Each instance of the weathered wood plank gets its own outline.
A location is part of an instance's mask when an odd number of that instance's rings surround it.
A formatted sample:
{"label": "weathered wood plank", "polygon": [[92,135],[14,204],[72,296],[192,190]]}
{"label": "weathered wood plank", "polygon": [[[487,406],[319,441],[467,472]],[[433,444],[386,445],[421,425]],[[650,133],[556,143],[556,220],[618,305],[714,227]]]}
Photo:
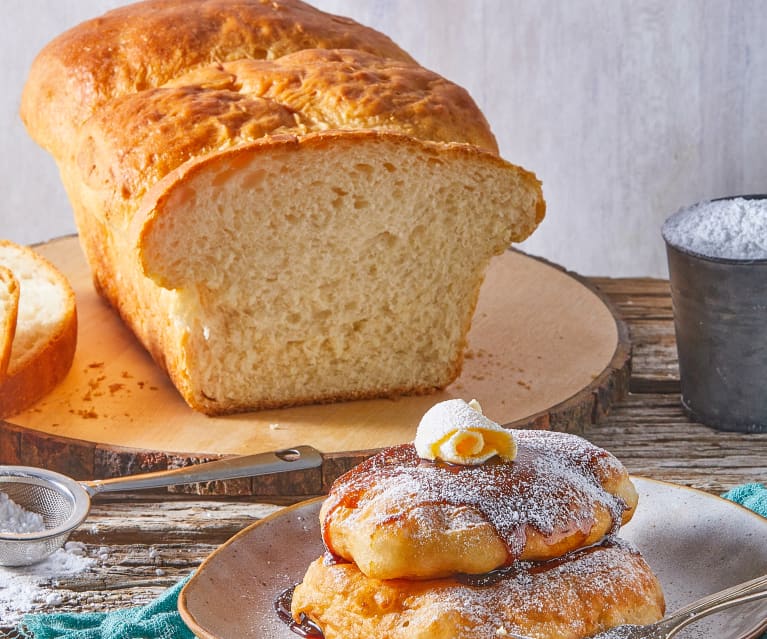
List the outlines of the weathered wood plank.
{"label": "weathered wood plank", "polygon": [[722,432],[691,421],[683,412],[678,397],[674,394],[631,394],[626,400],[614,406],[609,416],[598,425],[587,426],[584,435],[594,443],[609,449],[624,463],[631,473],[690,486],[719,494],[739,484],[750,481],[767,482],[767,434],[749,434]]}
{"label": "weathered wood plank", "polygon": [[669,286],[667,281],[641,278],[619,279],[592,277],[587,280],[605,295],[620,312],[624,320],[629,321],[634,319],[657,320],[673,320],[673,313]]}

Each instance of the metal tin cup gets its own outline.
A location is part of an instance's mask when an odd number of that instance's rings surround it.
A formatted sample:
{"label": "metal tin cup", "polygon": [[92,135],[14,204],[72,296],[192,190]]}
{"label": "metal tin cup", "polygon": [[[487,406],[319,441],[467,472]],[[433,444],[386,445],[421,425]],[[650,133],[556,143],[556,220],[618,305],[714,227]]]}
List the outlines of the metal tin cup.
{"label": "metal tin cup", "polygon": [[[694,420],[721,430],[756,433],[767,432],[767,259],[724,257],[696,252],[671,231],[671,224],[685,209],[670,217],[663,226],[663,236],[666,243],[680,373],[682,406]],[[766,200],[767,195],[741,196],[745,200]],[[725,198],[714,202],[726,202],[737,198]],[[696,207],[706,207],[705,202]]]}

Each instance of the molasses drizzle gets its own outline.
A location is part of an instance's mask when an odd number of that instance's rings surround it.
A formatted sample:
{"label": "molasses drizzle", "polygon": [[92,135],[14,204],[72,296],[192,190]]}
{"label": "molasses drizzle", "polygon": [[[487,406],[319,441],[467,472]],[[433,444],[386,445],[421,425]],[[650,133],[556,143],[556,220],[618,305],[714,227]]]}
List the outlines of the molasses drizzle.
{"label": "molasses drizzle", "polygon": [[[613,538],[608,536],[596,544],[571,551],[559,557],[544,561],[536,562],[517,562],[509,566],[502,567],[482,574],[457,574],[454,578],[462,584],[474,587],[484,587],[491,586],[507,578],[512,578],[518,574],[540,574],[557,568],[568,562],[573,561],[599,550],[614,547],[620,543]],[[631,547],[630,552],[639,552]]]}
{"label": "molasses drizzle", "polygon": [[293,593],[296,586],[294,585],[279,593],[274,603],[274,608],[280,620],[287,625],[290,630],[297,635],[306,639],[324,639],[324,635],[320,627],[316,624],[302,612],[297,622],[291,614],[291,605]]}

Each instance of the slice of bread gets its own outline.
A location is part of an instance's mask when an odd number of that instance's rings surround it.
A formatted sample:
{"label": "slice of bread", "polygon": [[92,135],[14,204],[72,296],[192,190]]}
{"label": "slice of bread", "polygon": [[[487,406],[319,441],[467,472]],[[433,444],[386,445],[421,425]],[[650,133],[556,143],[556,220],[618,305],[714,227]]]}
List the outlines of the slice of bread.
{"label": "slice of bread", "polygon": [[19,290],[18,283],[12,272],[7,268],[0,266],[0,384],[5,377],[10,359],[12,342],[16,331],[19,297]]}
{"label": "slice of bread", "polygon": [[18,284],[18,313],[10,358],[5,376],[0,379],[0,417],[7,417],[27,409],[51,390],[64,378],[72,365],[77,341],[77,318],[74,292],[64,275],[48,261],[31,249],[6,240],[0,240],[0,265],[12,273]]}

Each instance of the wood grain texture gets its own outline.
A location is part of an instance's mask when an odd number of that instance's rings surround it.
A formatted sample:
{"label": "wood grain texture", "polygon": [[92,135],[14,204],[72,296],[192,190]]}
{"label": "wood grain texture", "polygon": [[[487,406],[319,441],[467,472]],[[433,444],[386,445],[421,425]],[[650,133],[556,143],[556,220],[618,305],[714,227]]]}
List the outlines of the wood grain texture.
{"label": "wood grain texture", "polygon": [[635,393],[644,392],[679,393],[680,389],[672,306],[668,281],[648,278],[633,278],[630,292],[625,290],[625,280],[600,277],[594,277],[589,280],[611,300],[618,312],[628,325],[634,350],[633,357],[634,373],[631,377],[630,391]]}

